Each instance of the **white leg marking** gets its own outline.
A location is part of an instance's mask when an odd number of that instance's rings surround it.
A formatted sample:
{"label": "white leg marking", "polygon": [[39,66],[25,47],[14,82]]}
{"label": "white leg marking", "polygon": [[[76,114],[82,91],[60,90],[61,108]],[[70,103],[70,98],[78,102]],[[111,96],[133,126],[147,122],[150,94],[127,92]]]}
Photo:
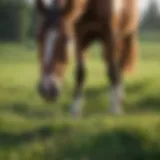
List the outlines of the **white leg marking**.
{"label": "white leg marking", "polygon": [[82,96],[77,96],[74,100],[72,105],[71,106],[71,113],[73,117],[77,117],[81,116],[84,104],[84,97]]}
{"label": "white leg marking", "polygon": [[110,111],[111,113],[119,115],[122,114],[122,108],[121,104],[122,106],[121,102],[122,104],[123,92],[123,88],[121,84],[117,84],[119,85],[117,85],[111,87],[111,91],[110,95],[111,93],[110,101],[111,99],[111,104],[110,104],[111,106]]}
{"label": "white leg marking", "polygon": [[45,39],[44,50],[44,62],[47,67],[51,62],[53,58],[53,55],[56,43],[56,40],[58,36],[58,34],[56,30],[49,30],[46,35]]}

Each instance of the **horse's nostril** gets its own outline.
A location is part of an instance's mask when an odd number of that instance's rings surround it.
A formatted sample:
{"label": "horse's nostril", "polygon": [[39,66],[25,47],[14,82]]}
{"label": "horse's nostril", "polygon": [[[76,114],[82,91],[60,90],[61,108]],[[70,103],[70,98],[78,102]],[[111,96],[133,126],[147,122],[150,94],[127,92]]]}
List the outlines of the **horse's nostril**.
{"label": "horse's nostril", "polygon": [[53,85],[52,85],[50,90],[50,94],[52,97],[57,98],[58,97],[60,92],[58,88],[59,87],[57,87]]}
{"label": "horse's nostril", "polygon": [[39,84],[38,88],[38,92],[39,92],[41,96],[47,100],[56,100],[60,93],[60,92],[59,88],[54,85],[55,84],[50,85],[50,87],[46,88],[45,87],[43,84]]}
{"label": "horse's nostril", "polygon": [[49,98],[47,98],[48,96],[47,91],[46,90],[42,84],[39,84],[38,87],[38,92],[42,98],[47,99]]}

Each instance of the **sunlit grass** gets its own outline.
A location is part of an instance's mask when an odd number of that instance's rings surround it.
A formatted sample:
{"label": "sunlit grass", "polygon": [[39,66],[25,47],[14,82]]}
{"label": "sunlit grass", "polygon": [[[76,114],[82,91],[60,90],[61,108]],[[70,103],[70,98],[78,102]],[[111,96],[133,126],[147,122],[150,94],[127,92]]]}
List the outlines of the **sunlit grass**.
{"label": "sunlit grass", "polygon": [[64,85],[62,96],[56,104],[48,104],[43,101],[37,93],[36,87],[39,76],[39,72],[36,49],[31,49],[22,45],[16,44],[1,44],[0,47],[0,159],[11,160],[26,160],[35,159],[39,160],[43,159],[62,160],[66,159],[77,160],[99,160],[104,160],[108,159],[117,160],[115,154],[119,155],[121,160],[138,159],[157,160],[155,156],[159,156],[160,143],[160,113],[160,63],[160,43],[142,42],[140,48],[140,58],[136,74],[131,76],[127,76],[125,80],[126,99],[124,105],[126,111],[126,115],[119,117],[114,117],[106,114],[108,105],[108,98],[107,94],[109,85],[99,47],[96,45],[88,51],[87,74],[87,78],[85,88],[86,101],[84,111],[84,119],[73,120],[68,113],[69,106],[72,100],[72,93],[74,81],[74,65],[72,60],[69,66]]}

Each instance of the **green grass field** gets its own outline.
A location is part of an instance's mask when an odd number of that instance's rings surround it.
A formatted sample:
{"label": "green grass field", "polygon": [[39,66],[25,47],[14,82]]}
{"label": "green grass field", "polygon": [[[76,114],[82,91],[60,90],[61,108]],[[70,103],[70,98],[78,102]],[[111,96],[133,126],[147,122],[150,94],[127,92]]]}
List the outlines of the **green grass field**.
{"label": "green grass field", "polygon": [[130,77],[126,77],[125,84],[126,94],[126,98],[124,106],[126,111],[125,115],[121,117],[113,117],[106,114],[108,97],[107,94],[108,84],[108,80],[105,75],[104,65],[99,52],[101,51],[97,45],[92,47],[88,52],[89,56],[87,66],[88,70],[87,79],[85,88],[86,102],[84,110],[84,118],[75,120],[70,117],[68,113],[69,105],[72,101],[73,77],[73,61],[71,60],[66,76],[63,95],[56,104],[46,104],[38,95],[36,91],[36,86],[39,74],[38,65],[36,54],[36,49],[31,49],[18,44],[0,44],[0,160],[108,160],[160,160],[160,46],[158,42],[142,42],[140,48],[140,60],[139,60],[136,74]]}

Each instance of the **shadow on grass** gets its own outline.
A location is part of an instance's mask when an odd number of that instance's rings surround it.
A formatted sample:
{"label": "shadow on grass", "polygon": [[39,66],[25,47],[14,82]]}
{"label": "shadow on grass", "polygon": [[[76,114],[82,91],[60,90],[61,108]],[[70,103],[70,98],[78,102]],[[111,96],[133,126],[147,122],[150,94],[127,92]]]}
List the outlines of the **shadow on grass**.
{"label": "shadow on grass", "polygon": [[[146,86],[149,86],[151,82],[146,80],[144,81],[133,82],[135,83],[133,84],[128,84],[126,85],[125,94],[125,100],[124,105],[127,112],[152,111],[150,112],[160,111],[160,92],[157,90],[152,88],[150,91],[148,91]],[[109,88],[105,87],[95,88],[94,87],[86,90],[86,102],[87,100],[86,109],[86,114],[99,113],[106,113],[107,109],[106,109],[108,104],[109,106],[108,100],[109,102],[109,97],[107,96],[107,92],[109,96]],[[156,92],[157,94],[154,93]]]}
{"label": "shadow on grass", "polygon": [[[28,88],[16,86],[17,87],[8,87],[2,88],[4,87],[0,86],[1,92],[4,93],[5,100],[4,101],[2,97],[2,102],[0,98],[0,114],[7,113],[11,113],[26,117],[27,118],[36,118],[40,119],[51,118],[55,116],[55,114],[56,114],[62,110],[65,112],[69,110],[69,108],[67,108],[69,105],[68,99],[70,98],[66,98],[66,95],[71,95],[70,90],[67,88],[65,88],[65,92],[66,92],[64,96],[60,97],[60,101],[56,102],[50,103],[45,102],[38,94],[34,88]],[[10,100],[7,100],[7,96],[8,98]]]}
{"label": "shadow on grass", "polygon": [[[160,154],[159,152],[160,146],[158,142],[150,140],[150,137],[146,137],[149,135],[146,135],[140,131],[133,129],[128,130],[128,131],[123,128],[121,129],[116,129],[112,131],[98,133],[98,134],[87,138],[83,136],[79,138],[81,138],[81,140],[77,139],[78,143],[75,143],[76,139],[66,145],[62,145],[61,151],[58,155],[58,156],[57,160],[67,159],[80,160],[84,159],[87,160],[104,160],[108,159],[115,160],[141,160],[143,159],[148,160],[153,159],[151,160],[156,160],[160,158]],[[54,155],[52,155],[53,160],[54,159]]]}
{"label": "shadow on grass", "polygon": [[43,127],[37,129],[37,130],[25,132],[23,133],[18,133],[6,132],[0,131],[0,148],[10,147],[12,147],[10,148],[15,147],[19,145],[23,145],[25,143],[29,143],[36,139],[37,138],[45,139],[46,138],[52,135],[53,131],[53,128],[49,126],[45,126]]}
{"label": "shadow on grass", "polygon": [[[136,128],[128,127],[122,127],[114,129],[108,128],[108,130],[100,128],[99,132],[91,132],[89,127],[88,130],[83,130],[83,128],[76,130],[71,127],[65,126],[59,128],[51,126],[45,126],[38,129],[34,131],[27,132],[19,134],[7,133],[0,131],[0,148],[8,147],[8,149],[15,149],[15,147],[20,147],[27,143],[31,149],[33,144],[37,139],[43,147],[46,152],[45,157],[41,157],[42,160],[46,159],[51,160],[55,159],[58,160],[62,160],[66,159],[71,160],[104,160],[108,159],[115,160],[158,160],[160,157],[160,153],[159,151],[160,147],[160,143],[159,130],[156,128],[150,132],[146,132],[146,130],[140,127]],[[50,144],[49,147],[46,143],[47,139],[49,139]],[[157,134],[151,134],[156,133]]]}
{"label": "shadow on grass", "polygon": [[[72,101],[72,92],[70,88],[69,87],[65,87],[64,93],[63,93],[61,101],[58,105],[53,104],[55,103],[49,105],[44,103],[39,106],[39,101],[38,103],[36,98],[32,104],[32,101],[29,101],[30,98],[25,99],[25,101],[19,101],[16,99],[12,102],[3,102],[5,103],[0,102],[0,110],[1,114],[8,112],[13,113],[24,116],[24,117],[29,118],[34,118],[43,119],[47,118],[54,117],[58,110],[62,110],[60,111],[63,115],[67,115],[69,111],[70,104]],[[126,94],[125,101],[124,105],[127,112],[152,111],[150,112],[160,111],[160,91],[157,90],[153,88],[152,89],[148,91],[146,86],[148,86],[152,83],[148,80],[144,80],[146,81],[139,81],[129,84],[126,85]],[[109,104],[108,102],[109,98],[107,94],[109,95],[109,88],[104,86],[100,86],[102,87],[97,87],[87,88],[85,91],[85,103],[84,114],[85,116],[89,116],[93,114],[106,114],[107,110],[107,105],[109,108]],[[34,93],[29,93],[32,98],[33,94]],[[24,93],[20,89],[19,93]],[[147,94],[145,93],[148,92]],[[156,92],[157,94],[154,93]]]}
{"label": "shadow on grass", "polygon": [[160,111],[160,93],[159,89],[155,88],[150,88],[149,90],[148,86],[149,86],[154,82],[151,80],[146,80],[144,81],[139,81],[133,84],[127,85],[126,92],[126,109],[131,112],[138,111],[151,111],[155,112],[156,111]]}
{"label": "shadow on grass", "polygon": [[85,112],[85,116],[90,116],[92,114],[96,114],[94,113],[99,114],[106,113],[107,109],[106,110],[107,104],[107,97],[106,90],[107,92],[107,87],[102,87],[98,88],[92,87],[94,88],[90,88],[86,89],[85,94],[85,109],[84,107]]}
{"label": "shadow on grass", "polygon": [[27,118],[39,118],[43,119],[44,118],[48,118],[53,116],[53,110],[50,109],[52,108],[49,108],[45,107],[47,108],[41,107],[41,108],[36,106],[36,108],[33,104],[33,106],[30,104],[23,102],[18,102],[18,101],[11,104],[7,104],[9,103],[5,104],[6,103],[1,104],[0,105],[0,111],[1,113],[5,112],[5,113],[7,112],[15,114],[21,115]]}
{"label": "shadow on grass", "polygon": [[157,96],[151,95],[146,96],[145,98],[141,98],[136,101],[136,102],[132,104],[132,109],[129,110],[131,111],[146,111],[144,110],[149,111],[160,111],[160,98],[157,94]]}

